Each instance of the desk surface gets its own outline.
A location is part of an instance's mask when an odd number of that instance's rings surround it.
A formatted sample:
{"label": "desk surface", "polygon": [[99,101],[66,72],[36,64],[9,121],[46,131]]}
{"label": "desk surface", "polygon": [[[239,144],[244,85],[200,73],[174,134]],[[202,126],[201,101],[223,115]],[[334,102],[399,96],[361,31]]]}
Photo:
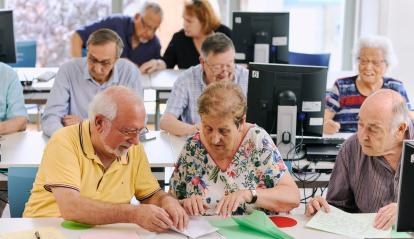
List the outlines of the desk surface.
{"label": "desk surface", "polygon": [[[1,155],[0,168],[19,167],[28,167],[39,166],[43,154],[43,150],[48,140],[48,138],[40,132],[32,131],[27,131],[3,136],[0,140],[1,148]],[[185,142],[184,138],[171,135],[165,132],[155,131],[149,132],[157,137],[156,139],[151,141],[143,142],[144,147],[151,167],[173,167],[176,159],[181,149]]]}
{"label": "desk surface", "polygon": [[[159,234],[152,233],[145,230],[134,224],[114,224],[99,226],[86,230],[69,230],[65,229],[60,226],[62,219],[58,218],[39,218],[35,219],[27,218],[0,218],[0,233],[17,231],[28,230],[40,227],[57,227],[64,234],[67,239],[78,239],[81,234],[90,231],[102,231],[109,230],[130,231],[137,232],[142,239],[149,238],[167,238],[171,239],[178,238],[188,238],[184,236],[174,232],[163,233]],[[282,230],[294,237],[298,239],[305,238],[332,239],[343,239],[348,237],[325,232],[307,228],[304,226],[309,219],[303,215],[288,215],[294,218],[299,222],[296,226],[289,228],[283,228]],[[215,233],[202,237],[203,239],[210,238],[221,238]]]}

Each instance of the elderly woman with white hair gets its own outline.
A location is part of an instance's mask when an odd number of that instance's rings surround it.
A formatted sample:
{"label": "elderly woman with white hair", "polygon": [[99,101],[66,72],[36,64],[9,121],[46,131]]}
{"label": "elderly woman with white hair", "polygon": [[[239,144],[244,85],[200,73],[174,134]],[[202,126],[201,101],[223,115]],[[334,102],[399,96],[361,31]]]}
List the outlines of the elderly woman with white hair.
{"label": "elderly woman with white hair", "polygon": [[354,50],[355,63],[358,63],[358,75],[339,79],[335,82],[332,88],[327,93],[325,106],[324,125],[324,134],[331,134],[341,132],[357,132],[357,118],[359,110],[365,98],[377,90],[382,88],[395,90],[401,94],[405,99],[409,109],[413,110],[402,82],[398,80],[383,76],[387,71],[396,65],[397,61],[391,41],[387,38],[382,36],[367,36],[360,39]]}

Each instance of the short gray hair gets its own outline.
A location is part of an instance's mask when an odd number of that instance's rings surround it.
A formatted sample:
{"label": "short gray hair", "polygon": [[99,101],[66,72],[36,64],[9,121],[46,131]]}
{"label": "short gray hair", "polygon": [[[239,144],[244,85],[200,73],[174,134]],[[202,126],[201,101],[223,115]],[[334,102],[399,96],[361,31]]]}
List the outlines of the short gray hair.
{"label": "short gray hair", "polygon": [[354,63],[357,64],[361,49],[364,48],[377,48],[381,49],[384,55],[384,59],[387,64],[388,68],[387,70],[389,70],[396,66],[398,63],[391,40],[388,38],[384,36],[368,35],[370,36],[367,36],[361,37],[357,44],[355,46],[353,51]]}
{"label": "short gray hair", "polygon": [[206,58],[207,57],[209,53],[217,54],[219,53],[223,53],[231,49],[234,50],[234,45],[231,39],[224,34],[219,32],[218,32],[206,38],[203,42],[201,48],[201,53],[204,58]]}
{"label": "short gray hair", "polygon": [[158,3],[154,2],[145,2],[140,11],[140,13],[141,17],[144,13],[146,11],[150,9],[151,10],[156,14],[159,14],[162,20],[163,16],[163,12],[162,9]]}
{"label": "short gray hair", "polygon": [[406,123],[408,126],[410,122],[411,121],[409,115],[409,110],[405,101],[406,100],[401,100],[403,101],[398,101],[394,103],[392,107],[392,111],[393,117],[391,123],[391,128],[392,130],[396,130],[398,126],[402,123]]}
{"label": "short gray hair", "polygon": [[123,51],[124,45],[122,40],[116,32],[106,28],[102,28],[93,32],[89,37],[87,41],[87,47],[89,47],[89,45],[101,45],[113,42],[116,44],[116,51],[117,49],[116,55],[118,59],[121,56]]}
{"label": "short gray hair", "polygon": [[112,94],[108,94],[106,91],[102,91],[95,95],[95,96],[89,106],[88,116],[91,123],[95,120],[96,115],[100,114],[112,121],[116,118],[117,112],[117,105],[114,99]]}

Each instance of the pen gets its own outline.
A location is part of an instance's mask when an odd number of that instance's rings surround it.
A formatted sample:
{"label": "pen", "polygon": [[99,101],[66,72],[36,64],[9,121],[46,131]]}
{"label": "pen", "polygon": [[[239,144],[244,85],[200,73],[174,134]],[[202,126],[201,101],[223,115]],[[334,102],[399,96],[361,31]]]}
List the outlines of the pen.
{"label": "pen", "polygon": [[38,231],[34,231],[36,232],[34,233],[36,238],[37,239],[41,239],[40,234]]}

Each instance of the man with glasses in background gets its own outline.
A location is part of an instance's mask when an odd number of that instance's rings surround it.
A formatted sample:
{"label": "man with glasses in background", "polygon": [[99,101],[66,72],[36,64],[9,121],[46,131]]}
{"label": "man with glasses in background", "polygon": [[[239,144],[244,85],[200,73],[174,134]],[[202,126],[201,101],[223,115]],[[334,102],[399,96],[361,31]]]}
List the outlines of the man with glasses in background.
{"label": "man with glasses in background", "polygon": [[141,96],[143,95],[142,84],[142,77],[136,66],[128,60],[124,59],[119,59],[122,53],[123,48],[123,43],[119,36],[113,31],[108,29],[100,29],[91,34],[87,42],[88,52],[86,58],[79,58],[71,60],[60,67],[46,105],[42,119],[42,128],[45,135],[50,136],[57,130],[63,127],[79,123],[88,116],[87,106],[95,94],[113,85],[123,85],[131,89]]}
{"label": "man with glasses in background", "polygon": [[155,32],[161,23],[163,14],[161,7],[156,2],[149,2],[144,4],[142,10],[133,17],[117,15],[111,16],[102,20],[83,27],[77,30],[72,34],[71,43],[71,53],[72,57],[82,57],[82,48],[86,48],[85,44],[91,33],[102,28],[107,28],[116,32],[123,41],[124,47],[121,57],[128,58],[139,67],[146,62],[153,59],[159,59],[161,46],[158,38],[155,34]]}
{"label": "man with glasses in background", "polygon": [[198,131],[198,125],[200,122],[200,117],[197,112],[197,100],[205,88],[211,83],[217,81],[228,80],[233,81],[241,87],[245,95],[247,95],[248,79],[248,70],[238,65],[235,65],[235,49],[231,39],[222,33],[215,33],[205,39],[201,47],[200,64],[192,67],[182,73],[174,84],[171,95],[168,100],[165,112],[160,121],[160,128],[178,136],[191,135]]}
{"label": "man with glasses in background", "polygon": [[[63,128],[58,131],[52,136],[47,145],[33,186],[32,192],[24,211],[23,217],[61,217],[68,220],[94,225],[117,223],[135,223],[147,230],[161,232],[173,227],[183,230],[188,223],[188,216],[177,200],[162,190],[151,171],[143,146],[139,141],[139,136],[146,131],[145,122],[146,114],[143,102],[136,92],[122,86],[112,86],[97,94],[92,100],[89,106],[89,119],[79,124]],[[130,200],[135,196],[140,202],[139,206],[130,204]]]}

